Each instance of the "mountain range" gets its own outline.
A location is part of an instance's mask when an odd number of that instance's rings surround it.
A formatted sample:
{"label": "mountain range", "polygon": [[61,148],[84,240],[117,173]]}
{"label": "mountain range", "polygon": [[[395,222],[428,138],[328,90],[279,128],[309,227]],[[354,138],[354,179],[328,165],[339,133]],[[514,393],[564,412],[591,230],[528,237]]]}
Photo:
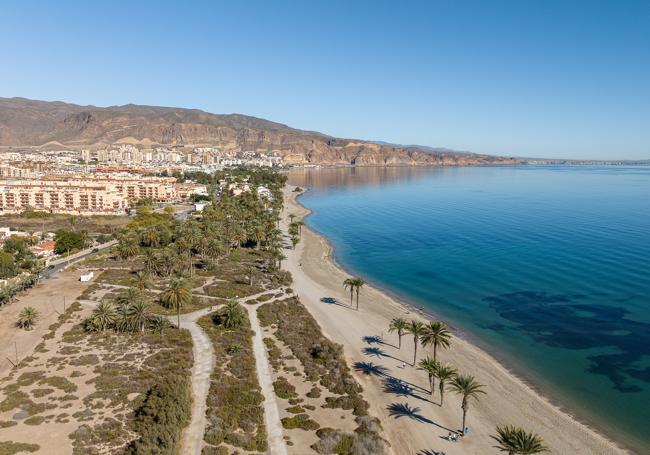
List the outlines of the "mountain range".
{"label": "mountain range", "polygon": [[195,109],[138,105],[132,104],[106,107],[84,106],[60,102],[39,101],[22,98],[0,98],[0,147],[36,147],[44,149],[104,148],[113,144],[129,143],[146,148],[158,146],[215,147],[229,151],[278,151],[286,162],[297,164],[352,165],[458,165],[513,164],[521,161],[514,158],[483,155],[440,148],[393,144],[383,142],[338,138],[317,132],[301,130],[267,120],[239,114],[214,114]]}

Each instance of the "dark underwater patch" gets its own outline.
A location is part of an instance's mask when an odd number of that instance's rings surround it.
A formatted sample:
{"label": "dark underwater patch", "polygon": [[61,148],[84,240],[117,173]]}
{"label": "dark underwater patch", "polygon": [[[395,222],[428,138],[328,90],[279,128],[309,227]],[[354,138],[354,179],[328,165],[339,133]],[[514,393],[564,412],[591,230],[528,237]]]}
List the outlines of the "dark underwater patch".
{"label": "dark underwater patch", "polygon": [[616,389],[622,392],[638,392],[642,390],[639,386],[630,383],[631,378],[650,384],[650,366],[643,368],[634,365],[650,352],[650,324],[625,318],[629,312],[625,309],[597,303],[582,303],[588,296],[581,294],[556,294],[534,291],[518,292],[487,297],[483,299],[501,316],[514,324],[510,329],[525,333],[536,341],[556,348],[573,349],[614,348],[618,353],[612,354],[593,355],[588,357],[591,364],[588,369],[590,373],[604,375],[610,379]]}

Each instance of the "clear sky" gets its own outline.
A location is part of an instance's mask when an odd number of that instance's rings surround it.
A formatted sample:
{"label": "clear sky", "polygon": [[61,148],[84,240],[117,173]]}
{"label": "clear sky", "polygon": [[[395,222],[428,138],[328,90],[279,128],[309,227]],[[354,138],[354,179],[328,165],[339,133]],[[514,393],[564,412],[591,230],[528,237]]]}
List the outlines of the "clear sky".
{"label": "clear sky", "polygon": [[650,1],[561,1],[545,0],[481,1],[269,1],[78,1],[36,2],[3,0],[0,10],[0,97],[19,96],[102,106],[131,103],[199,108],[216,113],[242,113],[343,137],[447,147],[484,153],[539,157],[610,158],[650,158]]}

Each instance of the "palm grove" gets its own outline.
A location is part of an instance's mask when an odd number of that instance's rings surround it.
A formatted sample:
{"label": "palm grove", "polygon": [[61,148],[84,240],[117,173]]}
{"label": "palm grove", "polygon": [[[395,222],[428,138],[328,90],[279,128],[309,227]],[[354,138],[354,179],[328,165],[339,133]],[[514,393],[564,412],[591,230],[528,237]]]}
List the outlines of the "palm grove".
{"label": "palm grove", "polygon": [[[393,318],[389,324],[389,332],[396,333],[398,340],[398,348],[401,349],[403,336],[411,336],[413,343],[413,360],[412,365],[416,366],[418,345],[424,348],[431,347],[432,355],[421,358],[417,364],[418,368],[426,373],[429,384],[430,394],[434,397],[437,388],[440,396],[440,406],[444,406],[444,397],[445,391],[449,391],[459,396],[461,400],[462,421],[461,426],[463,435],[468,430],[466,423],[471,401],[479,399],[481,395],[486,393],[483,385],[478,382],[475,377],[469,374],[460,373],[453,364],[441,362],[438,357],[439,350],[450,348],[452,336],[446,325],[440,321],[430,321],[426,324],[417,320],[408,321],[402,318]],[[496,435],[491,437],[498,443],[495,447],[512,455],[528,455],[542,452],[547,450],[540,436],[511,425],[496,427]],[[438,383],[436,388],[436,379]]]}

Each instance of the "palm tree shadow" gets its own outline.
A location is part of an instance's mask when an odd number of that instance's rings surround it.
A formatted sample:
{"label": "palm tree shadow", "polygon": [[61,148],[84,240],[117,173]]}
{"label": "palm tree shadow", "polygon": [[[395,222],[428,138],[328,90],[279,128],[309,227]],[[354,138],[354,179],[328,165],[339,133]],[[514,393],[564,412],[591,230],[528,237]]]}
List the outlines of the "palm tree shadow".
{"label": "palm tree shadow", "polygon": [[429,449],[423,449],[419,451],[418,450],[417,455],[439,455],[443,452],[439,452]]}
{"label": "palm tree shadow", "polygon": [[325,303],[331,305],[337,305],[344,308],[353,309],[353,307],[344,303],[333,297],[326,296],[320,298],[320,302]]}
{"label": "palm tree shadow", "polygon": [[369,356],[374,356],[380,358],[385,357],[393,359],[402,362],[407,363],[402,359],[401,359],[389,354],[385,351],[378,347],[366,347],[362,349],[362,353]]}
{"label": "palm tree shadow", "polygon": [[388,377],[384,380],[383,389],[384,392],[406,397],[409,396],[426,402],[433,403],[429,399],[419,395],[414,392],[414,388],[411,384],[393,377]]}
{"label": "palm tree shadow", "polygon": [[373,344],[378,344],[383,345],[390,346],[394,348],[398,347],[394,345],[385,341],[382,337],[374,335],[370,336],[366,335],[368,336],[363,336],[362,339],[365,343],[372,345]]}
{"label": "palm tree shadow", "polygon": [[390,371],[389,369],[381,365],[378,365],[371,362],[357,362],[353,364],[354,371],[359,371],[366,375],[381,376],[387,376]]}
{"label": "palm tree shadow", "polygon": [[447,431],[451,432],[452,430],[436,423],[428,418],[419,413],[422,411],[419,407],[412,407],[407,403],[392,403],[387,407],[390,416],[394,417],[396,419],[403,417],[408,417],[419,422],[423,423],[427,423],[443,429]]}
{"label": "palm tree shadow", "polygon": [[389,415],[397,419],[404,417],[408,417],[419,422],[433,424],[435,423],[421,414],[420,413],[421,409],[418,407],[412,407],[407,403],[393,403],[388,406]]}

